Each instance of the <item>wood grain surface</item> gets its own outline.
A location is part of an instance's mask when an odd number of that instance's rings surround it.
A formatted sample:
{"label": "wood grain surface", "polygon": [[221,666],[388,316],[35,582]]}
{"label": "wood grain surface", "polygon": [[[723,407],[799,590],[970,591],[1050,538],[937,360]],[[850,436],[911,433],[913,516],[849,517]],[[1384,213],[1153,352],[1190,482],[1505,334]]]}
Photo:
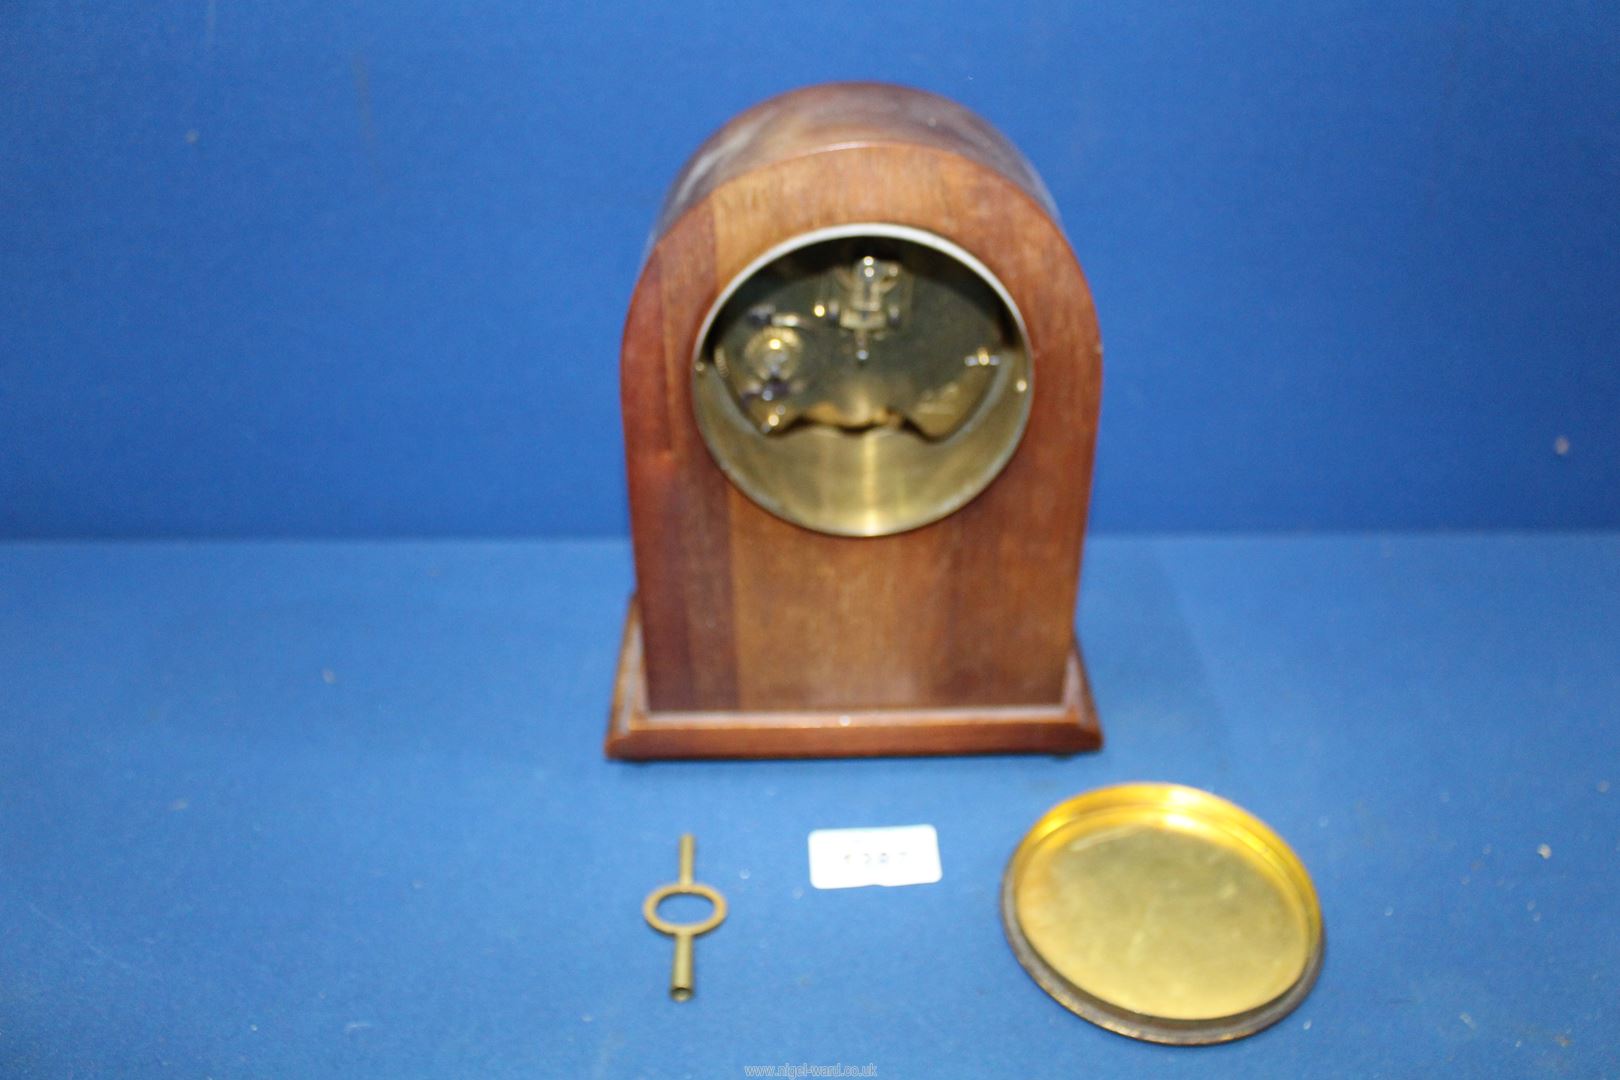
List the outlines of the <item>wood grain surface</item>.
{"label": "wood grain surface", "polygon": [[[1089,289],[1031,169],[986,123],[945,99],[896,87],[858,84],[800,90],[745,113],[702,148],[676,183],[632,299],[623,342],[621,379],[646,713],[748,714],[950,709],[1063,708],[1098,413],[1101,354]],[[975,255],[1001,280],[1025,317],[1034,375],[1031,414],[1023,439],[1002,474],[962,510],[932,525],[880,538],[837,538],[788,523],[757,506],[723,476],[702,440],[693,416],[691,370],[699,327],[723,288],[763,251],[810,230],[862,222],[901,224],[941,234]]]}

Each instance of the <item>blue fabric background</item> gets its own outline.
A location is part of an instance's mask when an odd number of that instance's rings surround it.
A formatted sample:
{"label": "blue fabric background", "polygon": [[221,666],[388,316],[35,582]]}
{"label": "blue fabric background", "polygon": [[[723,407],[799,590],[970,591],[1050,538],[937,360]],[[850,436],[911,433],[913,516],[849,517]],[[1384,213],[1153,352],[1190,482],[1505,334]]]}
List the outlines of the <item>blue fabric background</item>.
{"label": "blue fabric background", "polygon": [[[750,1064],[877,1064],[879,1077],[1610,1075],[1620,1064],[1620,531],[1620,501],[1620,4],[1507,2],[755,4],[70,3],[0,2],[0,934],[0,1077],[334,1077],[731,1076]],[[928,87],[973,106],[1018,142],[1049,182],[1094,289],[1107,343],[1103,427],[1080,622],[1108,747],[1081,757],[630,765],[602,761],[600,745],[630,573],[616,386],[620,324],[657,202],[685,155],[724,119],[769,94],[819,80],[875,77]],[[1019,835],[1046,807],[1081,790],[1136,778],[1194,783],[1245,804],[1290,840],[1318,882],[1330,941],[1321,983],[1286,1022],[1233,1046],[1180,1050],[1138,1044],[1079,1022],[1019,970],[996,921],[997,880]],[[945,877],[935,886],[822,893],[808,888],[803,839],[813,827],[923,823],[939,828]],[[698,946],[698,999],[666,1001],[669,945],[641,923],[640,898],[671,875],[680,831],[699,834],[698,873],[731,897],[731,920]],[[146,543],[154,537],[269,538],[267,542]]]}
{"label": "blue fabric background", "polygon": [[[1620,1062],[1620,649],[1620,533],[1603,537],[1102,538],[1091,544],[1080,624],[1109,744],[1097,755],[915,760],[623,764],[599,756],[630,565],[626,543],[13,544],[0,547],[0,1077],[248,1078],[744,1077],[745,1064],[877,1064],[877,1078],[1608,1076]],[[998,879],[1019,837],[1047,807],[1081,790],[1135,779],[1176,780],[1216,791],[1266,818],[1298,852],[1319,888],[1329,941],[1324,974],[1300,1010],[1267,1032],[1222,1048],[1150,1047],[1092,1027],[1049,1000],[1018,966],[998,924]],[[938,827],[944,876],[937,885],[821,892],[809,887],[805,836],[816,827],[926,823]],[[641,898],[673,875],[680,831],[697,834],[697,875],[728,894],[731,918],[696,946],[697,998],[683,1006],[666,1000],[671,944],[642,923]]]}
{"label": "blue fabric background", "polygon": [[687,153],[727,117],[771,93],[831,78],[883,78],[944,92],[981,112],[1020,144],[1048,181],[1095,290],[1108,350],[1095,523],[1101,530],[1620,525],[1620,8],[1611,3],[1074,3],[531,4],[141,2],[83,5],[54,1],[5,4],[0,31],[0,536],[620,535],[626,527],[615,372],[622,316],[660,195]]}

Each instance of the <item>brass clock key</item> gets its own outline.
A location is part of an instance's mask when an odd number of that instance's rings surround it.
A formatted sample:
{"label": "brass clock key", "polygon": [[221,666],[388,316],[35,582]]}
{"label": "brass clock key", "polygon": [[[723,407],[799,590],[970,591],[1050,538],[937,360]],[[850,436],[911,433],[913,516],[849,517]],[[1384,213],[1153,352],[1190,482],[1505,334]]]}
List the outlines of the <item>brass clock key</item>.
{"label": "brass clock key", "polygon": [[[714,887],[694,881],[695,840],[691,834],[682,834],[679,844],[679,877],[677,881],[657,887],[645,899],[643,909],[644,918],[654,930],[675,938],[675,952],[670,983],[670,997],[676,1001],[687,1001],[693,996],[693,939],[714,930],[726,918],[727,906],[724,898]],[[672,923],[660,916],[657,909],[665,899],[678,895],[689,895],[708,900],[713,908],[708,918],[694,923]]]}

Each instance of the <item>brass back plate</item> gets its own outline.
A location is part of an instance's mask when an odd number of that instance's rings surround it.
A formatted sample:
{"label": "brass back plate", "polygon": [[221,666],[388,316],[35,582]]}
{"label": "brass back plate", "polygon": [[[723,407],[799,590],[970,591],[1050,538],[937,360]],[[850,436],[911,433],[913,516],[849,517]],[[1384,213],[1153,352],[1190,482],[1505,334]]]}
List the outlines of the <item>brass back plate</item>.
{"label": "brass back plate", "polygon": [[694,410],[702,436],[719,467],[751,499],[779,517],[821,532],[850,536],[880,536],[908,530],[949,515],[984,490],[1011,458],[1029,416],[1033,376],[1024,322],[1004,287],[976,258],[940,236],[912,228],[877,223],[812,231],[764,253],[725,288],[704,322],[692,364]]}

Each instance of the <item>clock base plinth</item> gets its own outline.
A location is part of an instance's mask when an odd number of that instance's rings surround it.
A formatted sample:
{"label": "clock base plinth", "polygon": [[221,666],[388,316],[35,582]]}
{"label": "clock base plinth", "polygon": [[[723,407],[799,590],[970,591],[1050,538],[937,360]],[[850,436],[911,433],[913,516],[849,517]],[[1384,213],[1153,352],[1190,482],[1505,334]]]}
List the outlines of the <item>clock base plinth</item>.
{"label": "clock base plinth", "polygon": [[733,712],[652,711],[648,710],[639,608],[633,599],[626,620],[605,747],[608,757],[629,760],[716,758],[795,758],[1030,753],[1066,754],[1101,748],[1102,735],[1079,647],[1070,647],[1061,701],[1050,704],[989,707]]}

